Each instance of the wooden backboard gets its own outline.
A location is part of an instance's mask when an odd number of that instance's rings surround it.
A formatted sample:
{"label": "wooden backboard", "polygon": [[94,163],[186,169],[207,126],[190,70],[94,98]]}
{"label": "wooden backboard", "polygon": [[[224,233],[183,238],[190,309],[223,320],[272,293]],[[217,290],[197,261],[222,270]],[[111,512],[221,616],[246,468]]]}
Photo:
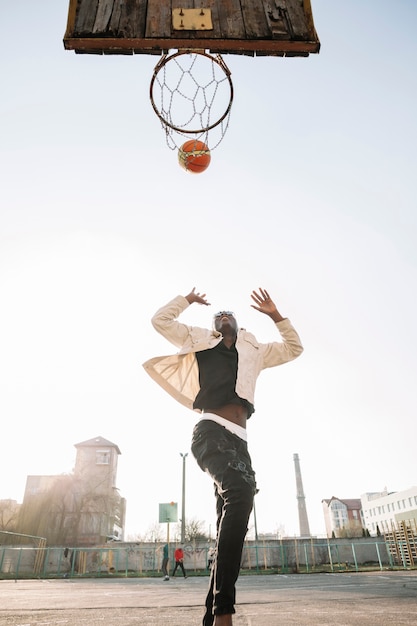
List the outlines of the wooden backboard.
{"label": "wooden backboard", "polygon": [[67,28],[64,38],[64,48],[80,53],[111,54],[162,54],[174,49],[199,49],[222,54],[285,56],[304,56],[319,52],[320,44],[314,25],[310,0],[70,0]]}

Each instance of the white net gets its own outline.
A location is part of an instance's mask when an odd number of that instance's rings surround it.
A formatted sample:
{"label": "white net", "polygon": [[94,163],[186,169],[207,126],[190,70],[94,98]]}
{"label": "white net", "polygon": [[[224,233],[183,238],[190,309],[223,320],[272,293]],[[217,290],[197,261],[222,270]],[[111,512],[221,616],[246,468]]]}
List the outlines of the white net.
{"label": "white net", "polygon": [[164,55],[156,66],[151,82],[150,91],[151,102],[165,132],[168,146],[172,149],[178,148],[184,140],[184,136],[190,138],[191,135],[207,144],[211,151],[220,143],[228,127],[233,95],[233,88],[230,72],[220,55],[214,56],[202,51],[181,51],[168,55]]}

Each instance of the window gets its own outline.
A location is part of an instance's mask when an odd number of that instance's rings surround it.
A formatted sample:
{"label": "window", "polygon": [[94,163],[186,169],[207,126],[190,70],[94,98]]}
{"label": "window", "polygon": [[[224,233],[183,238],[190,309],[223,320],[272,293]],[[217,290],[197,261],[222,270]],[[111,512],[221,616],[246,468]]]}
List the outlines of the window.
{"label": "window", "polygon": [[101,465],[109,465],[110,463],[110,450],[97,450],[96,453],[96,464]]}

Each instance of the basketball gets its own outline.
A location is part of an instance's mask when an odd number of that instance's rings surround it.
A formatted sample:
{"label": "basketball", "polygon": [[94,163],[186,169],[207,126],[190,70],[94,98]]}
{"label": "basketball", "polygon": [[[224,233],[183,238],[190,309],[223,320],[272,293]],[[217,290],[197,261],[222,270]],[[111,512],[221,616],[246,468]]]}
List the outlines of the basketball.
{"label": "basketball", "polygon": [[206,144],[197,140],[188,140],[179,148],[178,155],[178,159],[181,166],[187,171],[194,173],[200,173],[206,170],[210,163],[211,159],[210,150]]}

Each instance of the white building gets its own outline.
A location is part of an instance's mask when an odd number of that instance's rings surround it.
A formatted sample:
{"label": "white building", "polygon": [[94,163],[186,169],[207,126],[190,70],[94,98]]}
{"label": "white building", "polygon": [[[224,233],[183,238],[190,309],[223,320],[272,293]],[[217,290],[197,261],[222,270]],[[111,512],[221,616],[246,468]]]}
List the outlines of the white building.
{"label": "white building", "polygon": [[398,527],[398,523],[402,521],[417,523],[417,486],[413,486],[406,490],[389,493],[386,489],[382,492],[376,493],[366,493],[361,496],[362,512],[365,525],[371,535],[377,535],[379,530],[381,534],[394,530]]}

